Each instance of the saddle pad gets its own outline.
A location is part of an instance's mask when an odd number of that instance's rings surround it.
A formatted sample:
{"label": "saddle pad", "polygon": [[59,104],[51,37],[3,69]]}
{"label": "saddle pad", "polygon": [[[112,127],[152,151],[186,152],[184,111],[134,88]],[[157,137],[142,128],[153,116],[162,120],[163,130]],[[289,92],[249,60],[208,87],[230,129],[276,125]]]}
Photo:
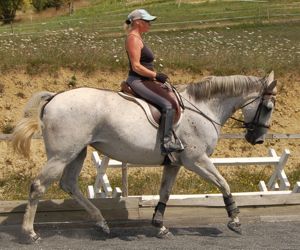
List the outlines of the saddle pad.
{"label": "saddle pad", "polygon": [[[159,127],[159,122],[158,124],[161,114],[161,113],[157,108],[152,105],[148,103],[144,100],[125,93],[123,92],[118,92],[119,95],[128,100],[137,103],[144,111],[150,124],[157,128]],[[181,118],[181,114],[180,117],[178,121],[174,124],[174,127],[178,126],[180,124]],[[153,115],[154,113],[155,117],[154,119]]]}
{"label": "saddle pad", "polygon": [[149,105],[147,102],[139,98],[137,98],[131,95],[129,95],[123,92],[118,92],[119,95],[126,99],[134,102],[138,104],[144,111],[147,117],[147,118],[152,125],[157,128],[159,127],[159,125],[155,120],[152,115]]}

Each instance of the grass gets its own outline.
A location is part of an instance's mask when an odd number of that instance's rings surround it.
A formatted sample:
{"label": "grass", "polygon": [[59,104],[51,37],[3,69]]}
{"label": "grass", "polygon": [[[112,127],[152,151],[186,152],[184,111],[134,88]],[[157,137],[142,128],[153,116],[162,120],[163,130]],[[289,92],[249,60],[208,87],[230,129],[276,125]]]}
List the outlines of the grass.
{"label": "grass", "polygon": [[[64,15],[47,19],[17,23],[13,26],[14,34],[9,36],[11,27],[5,26],[0,27],[0,71],[22,67],[26,68],[28,73],[37,74],[42,71],[56,71],[62,67],[89,72],[97,70],[127,70],[127,58],[124,48],[124,42],[125,36],[122,30],[122,25],[129,11],[135,8],[145,7],[160,18],[152,26],[152,31],[145,36],[145,40],[156,54],[156,70],[176,70],[180,69],[196,71],[207,70],[215,74],[222,74],[241,73],[258,70],[267,72],[271,69],[281,72],[298,70],[300,51],[300,24],[293,18],[300,16],[300,1],[286,1],[283,6],[282,1],[254,2],[242,2],[238,1],[228,2],[219,1],[194,4],[183,0],[179,7],[176,1],[144,1],[140,3],[128,1],[100,1],[96,0],[90,2],[90,6],[77,10],[73,16]],[[271,24],[279,21],[284,23]],[[271,22],[266,24],[266,19]]]}
{"label": "grass", "polygon": [[[221,173],[229,183],[232,192],[246,192],[259,191],[258,186],[259,181],[263,180],[267,183],[272,173],[270,167],[266,167],[261,170],[250,171],[242,167],[230,172],[221,169]],[[129,195],[155,195],[159,193],[161,175],[161,171],[157,170],[134,169],[129,171],[128,181],[129,185]],[[173,189],[173,194],[194,194],[219,193],[216,187],[200,178],[193,173],[183,169],[181,169],[178,177]],[[0,181],[0,200],[27,200],[29,189],[32,177],[21,174],[12,175]],[[69,195],[63,192],[59,187],[59,183],[53,183],[43,197],[43,199],[62,199],[69,198]],[[292,188],[300,178],[300,168],[292,170],[286,172]],[[108,173],[112,187],[121,187],[122,185],[121,175],[119,171],[115,171],[113,175]],[[80,178],[79,183],[80,188],[85,195],[87,195],[87,186],[94,183],[94,179]]]}
{"label": "grass", "polygon": [[[145,42],[155,51],[156,57],[155,65],[158,71],[169,71],[181,69],[199,72],[206,69],[214,74],[221,74],[244,73],[254,71],[260,71],[269,72],[271,68],[278,73],[288,71],[298,71],[300,64],[300,23],[288,23],[290,24],[246,25],[234,27],[209,28],[201,30],[193,29],[178,31],[165,31],[148,33],[145,37]],[[89,72],[97,70],[121,70],[126,71],[128,59],[124,50],[124,36],[118,37],[103,37],[99,32],[90,32],[64,31],[66,32],[39,36],[22,36],[0,37],[0,55],[1,59],[0,66],[1,71],[13,68],[25,66],[29,74],[38,74],[41,70],[54,71],[62,67]]]}
{"label": "grass", "polygon": [[[228,21],[239,22],[242,20],[253,20],[260,21],[264,19],[270,20],[289,17],[289,18],[299,16],[299,1],[295,0],[285,0],[283,5],[282,1],[274,0],[264,2],[252,1],[254,2],[230,1],[220,1],[191,4],[191,1],[182,1],[180,5],[173,0],[160,1],[151,0],[130,2],[126,1],[107,1],[98,0],[94,1],[89,1],[89,6],[77,9],[73,15],[68,15],[68,9],[65,14],[50,18],[27,20],[16,23],[12,26],[7,26],[0,28],[0,31],[10,33],[12,28],[16,33],[33,32],[45,32],[61,30],[71,28],[75,29],[96,30],[104,33],[111,32],[119,32],[128,13],[135,8],[145,8],[159,17],[156,28],[164,28],[174,22],[191,21],[196,24],[211,23],[218,21]],[[183,23],[180,25],[185,28],[186,24]],[[171,24],[171,29],[175,26]]]}

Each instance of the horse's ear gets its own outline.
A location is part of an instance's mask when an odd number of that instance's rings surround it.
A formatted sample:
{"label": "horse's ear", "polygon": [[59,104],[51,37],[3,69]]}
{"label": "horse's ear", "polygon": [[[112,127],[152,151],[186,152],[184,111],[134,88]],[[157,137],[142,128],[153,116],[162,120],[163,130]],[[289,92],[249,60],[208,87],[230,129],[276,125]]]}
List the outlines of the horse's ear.
{"label": "horse's ear", "polygon": [[267,89],[266,93],[267,91],[267,93],[271,93],[275,95],[276,95],[277,91],[276,88],[277,80],[273,80],[272,82],[268,84]]}
{"label": "horse's ear", "polygon": [[274,72],[273,69],[267,77],[266,76],[267,80],[267,83],[268,85],[272,83],[274,80]]}

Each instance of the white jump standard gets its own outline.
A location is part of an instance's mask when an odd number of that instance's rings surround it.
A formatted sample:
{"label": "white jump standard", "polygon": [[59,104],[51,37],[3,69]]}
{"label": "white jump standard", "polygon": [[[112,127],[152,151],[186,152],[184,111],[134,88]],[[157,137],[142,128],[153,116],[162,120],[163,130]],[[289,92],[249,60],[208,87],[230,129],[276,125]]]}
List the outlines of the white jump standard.
{"label": "white jump standard", "polygon": [[[135,165],[123,163],[115,160],[110,159],[106,156],[103,156],[101,160],[96,150],[92,154],[92,159],[96,167],[97,173],[94,185],[88,186],[88,198],[107,197],[107,198],[114,197],[121,197],[119,196],[128,197],[128,180],[127,171],[128,167],[135,167]],[[290,184],[284,170],[286,164],[290,155],[290,151],[286,148],[280,157],[277,155],[274,149],[269,149],[269,156],[265,157],[247,157],[225,158],[211,158],[211,160],[215,166],[228,166],[232,167],[236,166],[259,165],[270,165],[274,166],[274,170],[272,176],[271,176],[267,185],[262,180],[258,183],[260,191],[267,192],[277,190],[284,191],[290,189]],[[118,186],[113,190],[111,186],[106,172],[107,168],[122,168],[122,191]],[[300,192],[298,187],[299,183],[296,183],[293,192],[295,193]],[[143,166],[146,167],[161,167],[156,165],[157,166]]]}

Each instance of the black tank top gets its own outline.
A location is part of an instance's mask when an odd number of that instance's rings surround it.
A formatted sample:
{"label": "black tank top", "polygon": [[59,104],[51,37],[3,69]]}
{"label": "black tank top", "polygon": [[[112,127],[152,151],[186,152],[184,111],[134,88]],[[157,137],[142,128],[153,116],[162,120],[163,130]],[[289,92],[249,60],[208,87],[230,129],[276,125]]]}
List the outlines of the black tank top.
{"label": "black tank top", "polygon": [[[140,64],[147,68],[148,69],[154,71],[154,65],[153,63],[154,59],[154,55],[151,49],[144,44],[144,41],[143,44],[143,48],[141,49],[141,53]],[[142,76],[135,72],[132,67],[129,56],[127,50],[126,50],[129,61],[129,76],[134,76],[139,77],[142,79],[147,79],[147,77]]]}

